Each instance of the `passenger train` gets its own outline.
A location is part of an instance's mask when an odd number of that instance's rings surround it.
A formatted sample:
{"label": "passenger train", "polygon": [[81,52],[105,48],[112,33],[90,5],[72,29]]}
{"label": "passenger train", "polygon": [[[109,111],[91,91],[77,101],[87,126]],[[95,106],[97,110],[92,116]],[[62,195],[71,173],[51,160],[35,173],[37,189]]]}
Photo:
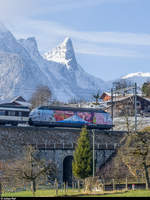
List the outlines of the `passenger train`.
{"label": "passenger train", "polygon": [[0,107],[0,125],[3,125],[8,124],[16,126],[20,123],[28,123],[30,110],[28,107],[18,105],[6,104],[1,104]]}
{"label": "passenger train", "polygon": [[29,125],[34,126],[39,126],[58,127],[65,127],[80,128],[86,125],[88,127],[86,128],[105,129],[110,129],[113,127],[112,120],[110,114],[104,111],[99,109],[87,108],[80,108],[51,106],[42,106],[32,110],[29,115]]}

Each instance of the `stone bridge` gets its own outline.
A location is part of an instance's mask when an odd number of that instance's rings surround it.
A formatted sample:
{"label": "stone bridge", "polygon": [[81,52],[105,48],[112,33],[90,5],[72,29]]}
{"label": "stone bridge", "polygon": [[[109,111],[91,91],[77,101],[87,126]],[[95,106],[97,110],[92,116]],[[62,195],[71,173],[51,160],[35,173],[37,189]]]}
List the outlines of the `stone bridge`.
{"label": "stone bridge", "polygon": [[[60,128],[52,128],[30,127],[18,127],[0,126],[0,159],[5,160],[15,158],[19,158],[23,153],[23,146],[30,144],[34,146],[39,150],[39,156],[47,160],[47,161],[51,160],[55,162],[57,166],[58,172],[58,181],[60,182],[64,181],[71,182],[72,180],[72,165],[73,153],[75,149],[76,143],[82,129]],[[96,170],[98,170],[112,155],[115,151],[124,135],[125,132],[113,131],[105,131],[95,130],[95,156]],[[91,129],[87,131],[90,133],[91,147],[92,152],[92,142],[93,138]]]}

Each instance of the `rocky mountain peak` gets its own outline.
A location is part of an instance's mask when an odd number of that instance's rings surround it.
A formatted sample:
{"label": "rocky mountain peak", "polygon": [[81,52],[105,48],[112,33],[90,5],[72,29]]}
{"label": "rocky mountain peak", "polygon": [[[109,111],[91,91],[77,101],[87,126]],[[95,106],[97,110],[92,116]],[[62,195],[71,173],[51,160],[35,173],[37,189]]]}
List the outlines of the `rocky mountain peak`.
{"label": "rocky mountain peak", "polygon": [[26,39],[21,39],[17,41],[28,51],[28,52],[32,57],[36,57],[40,56],[38,49],[37,43],[35,38],[34,37],[30,37]]}
{"label": "rocky mountain peak", "polygon": [[90,75],[83,70],[81,66],[79,66],[76,60],[74,50],[71,39],[67,37],[64,41],[49,53],[46,54],[45,59],[40,55],[36,41],[34,37],[32,37],[25,39],[16,40],[12,33],[0,25],[0,80],[1,86],[0,84],[1,99],[9,99],[15,96],[21,96],[28,100],[31,96],[36,87],[40,85],[45,85],[49,87],[52,92],[52,96],[53,98],[63,102],[67,102],[71,99],[90,99],[99,87],[104,88],[105,85],[103,81]]}
{"label": "rocky mountain peak", "polygon": [[74,70],[78,68],[78,66],[75,56],[74,50],[71,39],[68,37],[66,37],[64,41],[54,49],[50,52],[44,54],[44,58],[50,61],[54,61],[60,63],[65,64],[68,70]]}
{"label": "rocky mountain peak", "polygon": [[67,51],[71,51],[73,54],[74,51],[71,38],[67,37],[66,37],[63,42],[59,45],[60,47],[61,48],[66,50]]}

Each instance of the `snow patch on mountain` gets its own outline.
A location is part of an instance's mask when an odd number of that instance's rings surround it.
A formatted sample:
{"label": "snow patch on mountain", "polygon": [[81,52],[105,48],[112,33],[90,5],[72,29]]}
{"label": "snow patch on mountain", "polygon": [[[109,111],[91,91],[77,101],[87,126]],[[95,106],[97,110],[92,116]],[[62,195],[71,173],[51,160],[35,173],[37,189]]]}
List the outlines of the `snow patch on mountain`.
{"label": "snow patch on mountain", "polygon": [[143,72],[139,72],[135,73],[131,73],[126,75],[120,78],[126,80],[127,80],[133,83],[137,83],[137,84],[140,88],[142,86],[144,82],[150,81],[150,72],[145,72],[147,73]]}
{"label": "snow patch on mountain", "polygon": [[52,61],[57,62],[63,64],[67,67],[68,70],[75,69],[77,65],[77,64],[74,51],[71,39],[67,37],[62,43],[63,44],[61,44],[51,51],[47,53],[44,54],[44,58],[48,60],[48,61]]}
{"label": "snow patch on mountain", "polygon": [[134,77],[150,77],[150,72],[145,73],[141,72],[136,72],[138,73],[131,73],[127,75],[122,77],[122,79],[126,79]]}
{"label": "snow patch on mountain", "polygon": [[51,51],[52,52],[45,53],[43,57],[50,62],[54,62],[56,63],[54,71],[58,74],[56,75],[62,78],[61,79],[67,85],[69,84],[71,88],[71,92],[75,93],[79,98],[83,98],[84,96],[87,100],[87,97],[92,97],[93,94],[97,92],[98,89],[102,88],[106,88],[107,86],[104,81],[91,75],[84,71],[82,67],[77,63],[72,42],[70,38],[65,38],[64,42]]}
{"label": "snow patch on mountain", "polygon": [[[134,130],[135,128],[135,117],[129,117],[128,120],[128,127],[127,124],[127,119],[124,117],[115,117],[113,120],[114,125],[115,125],[113,129],[113,130],[118,131],[128,131],[128,129],[130,130]],[[144,128],[149,126],[150,118],[150,117],[137,117],[137,130],[142,130]]]}

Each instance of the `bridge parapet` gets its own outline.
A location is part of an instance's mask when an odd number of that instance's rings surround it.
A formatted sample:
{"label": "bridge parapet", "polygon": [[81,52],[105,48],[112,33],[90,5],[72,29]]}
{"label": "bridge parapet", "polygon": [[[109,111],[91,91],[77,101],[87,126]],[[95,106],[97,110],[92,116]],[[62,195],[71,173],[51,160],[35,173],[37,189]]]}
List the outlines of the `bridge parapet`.
{"label": "bridge parapet", "polygon": [[[77,144],[75,143],[54,143],[50,144],[29,144],[31,145],[37,149],[42,150],[68,150],[66,149],[74,150]],[[95,150],[114,150],[118,148],[119,146],[119,144],[118,143],[110,144],[112,143],[107,143],[101,144],[103,143],[97,143],[99,144],[95,144]],[[23,144],[21,145],[25,146],[28,144]],[[92,146],[91,148],[93,148]]]}

